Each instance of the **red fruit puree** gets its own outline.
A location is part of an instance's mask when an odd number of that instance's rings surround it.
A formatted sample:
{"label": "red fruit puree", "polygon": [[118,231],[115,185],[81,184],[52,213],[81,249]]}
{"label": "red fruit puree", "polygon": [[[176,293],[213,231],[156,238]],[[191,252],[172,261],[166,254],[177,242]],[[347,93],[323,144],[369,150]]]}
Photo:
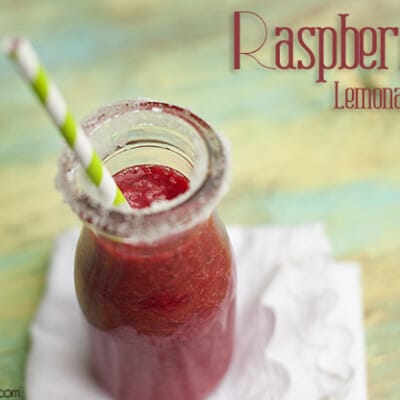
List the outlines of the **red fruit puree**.
{"label": "red fruit puree", "polygon": [[[130,244],[117,241],[95,233],[86,226],[82,231],[77,250],[75,276],[78,299],[89,325],[92,368],[98,380],[117,400],[201,400],[214,389],[226,371],[232,354],[235,305],[235,274],[229,241],[224,228],[214,212],[209,218],[187,231],[165,238],[158,242],[150,244]],[[157,165],[141,165],[127,168],[117,173],[114,177],[132,208],[145,208],[155,201],[172,199],[188,189],[190,183],[186,177],[174,169]]]}

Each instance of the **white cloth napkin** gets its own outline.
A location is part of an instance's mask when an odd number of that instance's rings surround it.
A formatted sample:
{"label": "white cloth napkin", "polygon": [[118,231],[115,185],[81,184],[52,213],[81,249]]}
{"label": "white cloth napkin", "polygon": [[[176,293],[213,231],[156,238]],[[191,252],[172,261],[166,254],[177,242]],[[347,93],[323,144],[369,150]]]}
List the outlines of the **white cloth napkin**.
{"label": "white cloth napkin", "polygon": [[[232,227],[228,229],[235,253],[238,272],[238,299],[236,344],[233,362],[227,374],[219,387],[207,400],[366,400],[365,350],[359,270],[359,265],[352,263],[338,263],[333,260],[328,240],[321,225],[306,225],[297,227],[260,227],[254,228]],[[47,289],[31,328],[32,345],[27,363],[26,390],[28,400],[63,399],[110,400],[109,396],[93,381],[87,367],[87,350],[85,329],[73,287],[73,261],[78,232],[74,230],[61,235],[55,244],[49,272]]]}

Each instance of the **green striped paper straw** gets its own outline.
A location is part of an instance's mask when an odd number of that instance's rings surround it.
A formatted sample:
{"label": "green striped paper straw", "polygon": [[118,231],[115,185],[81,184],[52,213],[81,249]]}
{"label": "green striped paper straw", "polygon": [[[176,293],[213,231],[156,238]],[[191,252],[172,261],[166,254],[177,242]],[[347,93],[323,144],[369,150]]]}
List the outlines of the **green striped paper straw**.
{"label": "green striped paper straw", "polygon": [[39,58],[28,39],[17,37],[4,39],[3,48],[4,52],[18,65],[23,77],[27,80],[55,123],[68,144],[75,153],[77,157],[85,169],[86,173],[89,178],[98,188],[101,196],[108,206],[117,206],[128,207],[126,200],[109,172],[103,164],[100,158],[93,148],[88,138],[79,124],[76,123],[63,98],[56,85],[52,81],[41,64]]}

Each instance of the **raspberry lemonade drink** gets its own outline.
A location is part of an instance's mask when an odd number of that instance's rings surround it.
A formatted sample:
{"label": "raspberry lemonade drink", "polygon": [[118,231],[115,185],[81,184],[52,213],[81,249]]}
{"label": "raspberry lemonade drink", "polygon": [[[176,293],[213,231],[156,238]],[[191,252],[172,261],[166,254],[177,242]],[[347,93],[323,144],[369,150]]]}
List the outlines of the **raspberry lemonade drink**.
{"label": "raspberry lemonade drink", "polygon": [[102,108],[82,125],[131,206],[132,210],[108,209],[99,202],[73,154],[66,149],[61,158],[58,181],[63,194],[83,223],[75,259],[75,279],[77,296],[88,325],[91,367],[97,379],[106,390],[118,400],[201,400],[213,391],[227,370],[232,355],[235,306],[235,269],[228,237],[215,211],[216,206],[226,188],[227,154],[221,138],[202,120],[188,111],[168,104],[146,101],[129,101]]}

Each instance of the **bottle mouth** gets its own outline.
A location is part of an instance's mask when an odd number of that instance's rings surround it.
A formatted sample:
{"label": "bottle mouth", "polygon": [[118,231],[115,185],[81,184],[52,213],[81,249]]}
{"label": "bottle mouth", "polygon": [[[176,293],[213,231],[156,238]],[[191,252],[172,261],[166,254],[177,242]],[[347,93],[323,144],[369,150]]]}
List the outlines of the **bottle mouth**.
{"label": "bottle mouth", "polygon": [[149,207],[141,209],[129,209],[111,208],[102,202],[94,185],[89,182],[79,162],[71,150],[65,146],[60,157],[56,185],[62,194],[64,199],[83,222],[91,226],[97,233],[113,237],[114,239],[136,243],[149,243],[163,238],[169,235],[187,230],[208,218],[227,189],[230,168],[228,145],[223,136],[215,131],[203,120],[188,110],[171,104],[146,100],[127,100],[103,107],[85,119],[82,124],[83,130],[89,137],[92,144],[112,174],[128,166],[144,164],[155,164],[173,167],[189,178],[190,184],[189,189],[172,200],[156,202]]}

